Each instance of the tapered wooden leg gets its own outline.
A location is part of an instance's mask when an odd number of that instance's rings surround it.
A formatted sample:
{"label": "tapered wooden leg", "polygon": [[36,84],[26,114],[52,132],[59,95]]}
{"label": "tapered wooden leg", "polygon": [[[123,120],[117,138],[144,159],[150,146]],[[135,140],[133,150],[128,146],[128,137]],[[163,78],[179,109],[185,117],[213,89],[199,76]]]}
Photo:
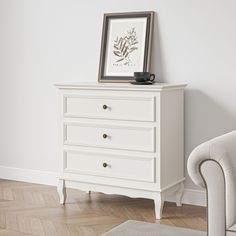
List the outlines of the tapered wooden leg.
{"label": "tapered wooden leg", "polygon": [[182,181],[179,185],[179,188],[176,193],[176,205],[178,206],[182,206],[182,196],[183,198],[184,185]]}
{"label": "tapered wooden leg", "polygon": [[155,208],[156,219],[160,219],[162,218],[162,214],[164,203],[164,198],[162,193],[158,193],[154,200]]}
{"label": "tapered wooden leg", "polygon": [[65,204],[66,198],[67,197],[66,192],[65,184],[65,180],[61,179],[60,178],[57,189],[59,195],[60,203],[61,204]]}

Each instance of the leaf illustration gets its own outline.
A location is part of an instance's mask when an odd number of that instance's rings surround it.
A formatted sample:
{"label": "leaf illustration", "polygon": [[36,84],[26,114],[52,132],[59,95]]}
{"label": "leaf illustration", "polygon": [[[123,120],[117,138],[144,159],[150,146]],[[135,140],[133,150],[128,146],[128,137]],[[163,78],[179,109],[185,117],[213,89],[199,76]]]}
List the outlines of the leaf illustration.
{"label": "leaf illustration", "polygon": [[121,48],[121,51],[124,51],[127,43],[127,41],[124,41],[124,42]]}
{"label": "leaf illustration", "polygon": [[114,49],[113,52],[115,56],[119,57],[116,61],[117,63],[125,60],[124,65],[127,65],[131,63],[130,54],[134,51],[138,49],[138,47],[136,46],[134,47],[133,45],[137,45],[138,43],[135,28],[131,28],[131,30],[126,32],[128,34],[123,37],[118,37],[118,35],[114,41],[114,46],[113,44]]}
{"label": "leaf illustration", "polygon": [[129,53],[132,53],[133,51],[139,49],[136,47],[132,47],[131,49],[130,47]]}
{"label": "leaf illustration", "polygon": [[119,62],[124,60],[124,58],[122,58],[118,60],[115,62]]}
{"label": "leaf illustration", "polygon": [[127,51],[124,56],[126,59],[128,57],[129,53],[128,51]]}
{"label": "leaf illustration", "polygon": [[119,57],[122,57],[122,53],[121,55],[119,51],[113,51],[114,54]]}
{"label": "leaf illustration", "polygon": [[128,46],[124,48],[123,53],[124,57],[128,52],[128,54],[131,53],[127,51],[129,51],[129,47]]}

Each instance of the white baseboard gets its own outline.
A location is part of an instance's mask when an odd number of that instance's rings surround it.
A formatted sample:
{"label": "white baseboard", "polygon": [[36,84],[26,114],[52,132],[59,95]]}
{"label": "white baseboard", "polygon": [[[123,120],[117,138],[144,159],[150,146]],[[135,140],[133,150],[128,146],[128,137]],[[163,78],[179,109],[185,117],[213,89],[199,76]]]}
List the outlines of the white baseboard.
{"label": "white baseboard", "polygon": [[[41,171],[37,170],[26,169],[16,168],[12,167],[0,166],[0,179],[5,179],[33,183],[49,185],[56,186],[58,182],[58,173],[54,172]],[[185,189],[184,191],[183,200],[182,199],[183,204],[197,205],[200,206],[206,206],[206,194],[204,190],[189,189]],[[170,201],[174,201],[176,200],[172,197],[171,197],[166,200]]]}
{"label": "white baseboard", "polygon": [[58,182],[58,177],[57,179],[58,174],[55,172],[51,172],[35,170],[18,168],[2,166],[0,166],[0,179],[5,179],[33,183],[41,184],[50,185],[56,186]]}
{"label": "white baseboard", "polygon": [[184,192],[183,198],[183,202],[184,204],[188,204],[200,206],[204,206],[208,205],[206,203],[206,192],[205,190],[189,189],[185,189]]}
{"label": "white baseboard", "polygon": [[[182,201],[183,204],[187,204],[199,206],[206,206],[206,192],[204,190],[190,189],[185,188],[183,196]],[[175,202],[175,197],[172,196],[167,198],[167,201],[174,202]]]}

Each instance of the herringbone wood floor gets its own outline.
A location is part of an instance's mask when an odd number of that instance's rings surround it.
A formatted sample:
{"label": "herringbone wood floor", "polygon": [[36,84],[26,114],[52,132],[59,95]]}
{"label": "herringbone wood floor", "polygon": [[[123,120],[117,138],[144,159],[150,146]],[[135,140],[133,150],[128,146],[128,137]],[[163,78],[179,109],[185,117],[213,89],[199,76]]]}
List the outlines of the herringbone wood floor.
{"label": "herringbone wood floor", "polygon": [[68,190],[68,196],[66,206],[59,205],[59,199],[56,191],[56,187],[19,182],[14,181],[0,180],[0,235],[8,236],[9,235],[15,236],[28,235],[45,235],[52,236],[56,235],[67,236],[90,236],[99,235],[129,219],[145,221],[203,230],[206,230],[206,223],[205,208],[186,205],[182,207],[177,207],[172,203],[166,203],[164,207],[163,219],[157,222],[154,217],[154,205],[152,200],[142,199],[132,199],[127,197],[115,195],[107,195],[93,192],[91,195],[77,190]]}

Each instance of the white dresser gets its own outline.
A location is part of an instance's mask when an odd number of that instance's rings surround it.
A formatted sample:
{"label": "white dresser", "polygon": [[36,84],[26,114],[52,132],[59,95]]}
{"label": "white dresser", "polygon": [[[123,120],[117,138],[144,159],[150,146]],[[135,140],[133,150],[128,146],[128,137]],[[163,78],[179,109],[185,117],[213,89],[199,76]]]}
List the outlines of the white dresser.
{"label": "white dresser", "polygon": [[183,138],[184,118],[184,85],[159,84],[151,85],[111,84],[87,83],[55,84],[59,90],[59,101],[60,113],[59,118],[60,136],[59,157],[61,169],[58,187],[58,191],[60,198],[60,203],[64,205],[66,198],[66,187],[74,188],[86,191],[95,191],[110,194],[119,194],[134,197],[140,197],[153,199],[155,203],[156,218],[160,220],[165,197],[170,194],[176,194],[176,204],[180,206],[183,191],[184,171]]}

